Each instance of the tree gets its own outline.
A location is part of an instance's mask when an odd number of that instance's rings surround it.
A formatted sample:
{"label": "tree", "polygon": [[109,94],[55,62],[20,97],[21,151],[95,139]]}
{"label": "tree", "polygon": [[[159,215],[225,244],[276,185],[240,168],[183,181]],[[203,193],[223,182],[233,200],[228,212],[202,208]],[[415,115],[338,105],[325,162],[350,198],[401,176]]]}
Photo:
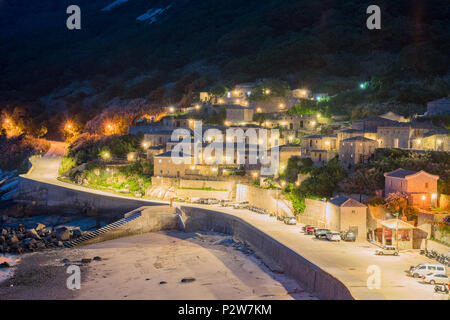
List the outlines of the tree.
{"label": "tree", "polygon": [[387,198],[385,199],[385,203],[384,207],[391,213],[398,213],[402,216],[406,216],[408,220],[416,220],[418,213],[418,209],[410,205],[408,199],[408,195],[400,192],[396,192],[398,193],[393,193],[389,194]]}

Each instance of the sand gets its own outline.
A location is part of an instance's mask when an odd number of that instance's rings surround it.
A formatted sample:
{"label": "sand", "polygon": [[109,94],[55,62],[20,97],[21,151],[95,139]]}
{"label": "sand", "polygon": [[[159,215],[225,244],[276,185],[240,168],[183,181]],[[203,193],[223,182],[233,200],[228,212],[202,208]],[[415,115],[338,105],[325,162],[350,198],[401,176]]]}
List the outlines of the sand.
{"label": "sand", "polygon": [[[307,292],[294,280],[283,274],[271,272],[256,254],[246,254],[232,247],[216,243],[227,236],[213,233],[186,233],[175,231],[144,234],[105,242],[74,249],[66,249],[33,253],[22,256],[20,263],[15,267],[14,276],[0,284],[0,299],[130,299],[171,300],[202,299],[223,300],[227,299],[288,300],[308,300],[317,298]],[[80,290],[69,290],[65,284],[68,276],[66,272],[68,265],[80,265],[82,278]],[[88,263],[81,263],[81,258],[92,258],[97,256],[101,257],[101,261],[92,261]],[[183,279],[192,279],[183,283]]]}

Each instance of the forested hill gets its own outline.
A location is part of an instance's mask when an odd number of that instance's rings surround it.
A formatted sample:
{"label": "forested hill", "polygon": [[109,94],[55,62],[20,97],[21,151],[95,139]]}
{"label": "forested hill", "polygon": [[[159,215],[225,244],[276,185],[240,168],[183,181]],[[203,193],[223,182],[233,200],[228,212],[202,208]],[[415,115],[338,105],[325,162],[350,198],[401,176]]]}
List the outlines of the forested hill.
{"label": "forested hill", "polygon": [[[187,86],[194,90],[221,82],[225,84],[250,81],[260,78],[277,78],[285,80],[293,87],[305,85],[314,90],[333,93],[353,86],[355,81],[372,80],[385,90],[380,91],[379,99],[425,100],[440,95],[448,89],[450,38],[450,1],[446,0],[367,0],[123,0],[0,0],[0,101],[36,101],[40,98],[75,83],[81,88],[71,99],[81,98],[102,93],[104,101],[115,96],[128,97],[153,97],[157,100],[159,91],[170,83],[175,83],[175,96],[170,99],[180,99]],[[371,31],[366,28],[366,9],[371,3],[382,7],[382,30]],[[66,27],[66,8],[73,4],[79,5],[82,12],[82,30],[70,32]],[[390,94],[389,88],[398,88]]]}

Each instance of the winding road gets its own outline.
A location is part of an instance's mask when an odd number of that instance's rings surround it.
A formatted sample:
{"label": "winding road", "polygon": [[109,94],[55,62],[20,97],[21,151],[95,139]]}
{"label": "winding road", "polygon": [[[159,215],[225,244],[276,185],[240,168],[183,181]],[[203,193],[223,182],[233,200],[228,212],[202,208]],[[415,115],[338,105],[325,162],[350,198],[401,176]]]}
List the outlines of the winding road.
{"label": "winding road", "polygon": [[[351,243],[343,242],[335,243],[305,235],[301,231],[301,225],[291,226],[286,225],[269,216],[259,215],[247,210],[237,210],[218,206],[188,205],[194,207],[217,211],[236,216],[246,221],[318,266],[344,283],[355,299],[383,299],[394,300],[398,299],[411,300],[449,300],[448,295],[434,293],[434,286],[423,284],[416,279],[408,277],[405,272],[412,265],[416,265],[420,263],[436,263],[436,262],[420,255],[417,250],[402,251],[399,256],[374,256],[375,246],[367,242]],[[58,172],[61,160],[67,149],[66,144],[54,142],[47,154],[41,158],[32,159],[33,167],[25,176],[29,179],[55,184],[66,188],[80,190],[91,193],[112,196],[120,198],[132,198],[70,184],[57,180]],[[370,273],[370,268],[379,268],[381,280],[379,289],[369,289],[367,284]],[[159,203],[168,204],[164,201],[143,200],[152,203]],[[187,206],[184,203],[179,205]]]}

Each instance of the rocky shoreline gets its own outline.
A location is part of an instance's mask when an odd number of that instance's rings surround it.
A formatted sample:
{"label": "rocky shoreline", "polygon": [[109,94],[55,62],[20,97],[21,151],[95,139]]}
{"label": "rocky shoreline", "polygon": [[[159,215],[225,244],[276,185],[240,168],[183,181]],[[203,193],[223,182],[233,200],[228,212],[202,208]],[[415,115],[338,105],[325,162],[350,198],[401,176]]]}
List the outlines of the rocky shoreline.
{"label": "rocky shoreline", "polygon": [[33,252],[50,248],[63,247],[63,242],[73,240],[82,236],[84,232],[79,227],[70,227],[66,226],[56,227],[47,226],[38,222],[34,228],[26,228],[21,224],[16,228],[9,227],[0,229],[0,253],[6,254],[10,253],[17,254],[22,254],[28,252]]}

